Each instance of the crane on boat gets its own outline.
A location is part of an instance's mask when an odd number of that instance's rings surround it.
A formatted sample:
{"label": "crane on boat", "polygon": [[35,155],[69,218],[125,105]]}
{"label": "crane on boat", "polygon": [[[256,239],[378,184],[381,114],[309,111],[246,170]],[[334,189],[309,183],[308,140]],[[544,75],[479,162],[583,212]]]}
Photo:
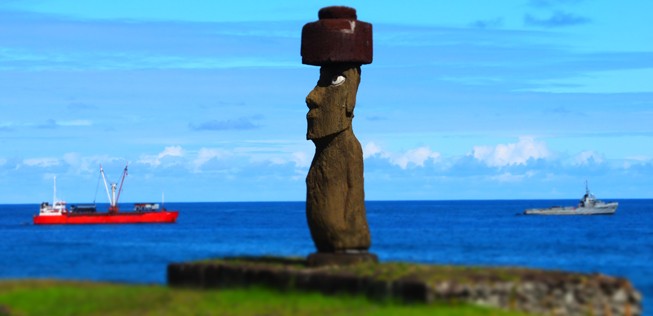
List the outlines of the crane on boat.
{"label": "crane on boat", "polygon": [[109,192],[109,187],[103,167],[100,164],[100,171],[104,182],[105,188],[110,204],[110,206],[108,210],[110,214],[115,214],[119,212],[118,203],[119,198],[121,193],[125,178],[128,174],[128,163],[124,169],[120,181],[120,186],[118,187],[117,183],[110,183],[111,188],[111,192]]}

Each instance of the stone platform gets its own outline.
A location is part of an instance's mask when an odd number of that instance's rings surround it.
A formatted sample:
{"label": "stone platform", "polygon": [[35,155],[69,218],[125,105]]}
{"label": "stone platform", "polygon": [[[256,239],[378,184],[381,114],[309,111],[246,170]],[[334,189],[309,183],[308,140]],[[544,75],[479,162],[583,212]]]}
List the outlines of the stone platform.
{"label": "stone platform", "polygon": [[354,265],[364,263],[378,263],[378,257],[374,254],[367,252],[343,253],[321,253],[317,252],[311,254],[307,257],[306,264],[309,267],[333,266],[334,265],[339,266]]}
{"label": "stone platform", "polygon": [[408,302],[464,302],[547,315],[642,315],[641,296],[628,280],[599,274],[586,274],[518,268],[470,267],[425,265],[406,263],[378,263],[366,262],[345,266],[308,266],[306,259],[266,257],[248,257],[210,260],[198,262],[169,264],[167,271],[168,284],[173,287],[210,288],[226,288],[260,286],[281,290],[314,291],[326,294],[343,294],[364,295],[373,299],[396,299]]}

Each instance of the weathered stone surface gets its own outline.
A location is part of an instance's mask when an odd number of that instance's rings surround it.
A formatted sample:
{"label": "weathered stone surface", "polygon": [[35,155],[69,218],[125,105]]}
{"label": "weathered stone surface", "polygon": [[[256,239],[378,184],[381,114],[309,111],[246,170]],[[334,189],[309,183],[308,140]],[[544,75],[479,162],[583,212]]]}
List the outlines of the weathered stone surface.
{"label": "weathered stone surface", "polygon": [[363,158],[361,145],[352,131],[352,121],[357,91],[360,80],[360,67],[339,64],[321,67],[318,84],[305,99],[309,110],[307,117],[307,138],[313,141],[317,148],[306,180],[307,190],[306,210],[308,223],[314,243],[319,252],[332,252],[350,250],[369,250],[371,240],[366,216],[364,200]]}
{"label": "weathered stone surface", "polygon": [[314,253],[308,256],[307,261],[307,265],[310,267],[333,266],[352,265],[362,263],[374,263],[378,262],[378,257],[374,254],[366,252],[352,253],[333,253],[317,252],[319,253]]}
{"label": "weathered stone surface", "polygon": [[334,6],[321,9],[318,14],[319,20],[305,25],[302,31],[301,54],[303,63],[321,66],[319,82],[306,98],[306,103],[309,109],[307,116],[307,139],[312,140],[317,148],[306,179],[307,189],[306,212],[312,238],[319,253],[327,253],[358,251],[366,251],[370,248],[371,240],[367,222],[364,201],[363,156],[361,145],[353,133],[352,124],[361,72],[359,65],[372,62],[372,29],[371,24],[357,20],[356,10],[348,7]]}

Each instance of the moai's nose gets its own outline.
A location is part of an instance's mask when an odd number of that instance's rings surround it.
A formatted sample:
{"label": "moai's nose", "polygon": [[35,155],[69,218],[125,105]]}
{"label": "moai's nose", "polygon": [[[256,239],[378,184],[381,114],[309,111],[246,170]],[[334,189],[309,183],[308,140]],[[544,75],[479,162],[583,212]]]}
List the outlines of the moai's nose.
{"label": "moai's nose", "polygon": [[317,88],[315,88],[308,94],[305,101],[306,101],[306,104],[309,109],[312,109],[317,107],[319,103],[318,94],[316,91]]}

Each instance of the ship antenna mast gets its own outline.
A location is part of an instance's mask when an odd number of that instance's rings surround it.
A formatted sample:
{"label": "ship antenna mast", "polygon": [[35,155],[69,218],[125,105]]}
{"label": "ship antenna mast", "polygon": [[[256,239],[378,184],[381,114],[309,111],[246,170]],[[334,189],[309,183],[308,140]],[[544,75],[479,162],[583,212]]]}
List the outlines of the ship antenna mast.
{"label": "ship antenna mast", "polygon": [[585,183],[586,181],[586,194],[589,194],[588,182],[586,179]]}

